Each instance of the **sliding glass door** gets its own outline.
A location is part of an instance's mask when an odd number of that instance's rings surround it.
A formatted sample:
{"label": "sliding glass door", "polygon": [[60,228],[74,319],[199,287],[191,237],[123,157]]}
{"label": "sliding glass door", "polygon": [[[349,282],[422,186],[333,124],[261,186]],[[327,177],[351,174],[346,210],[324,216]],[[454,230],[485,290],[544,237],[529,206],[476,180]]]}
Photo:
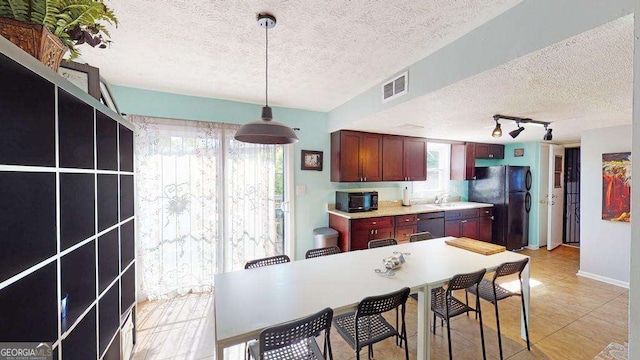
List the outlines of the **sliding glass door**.
{"label": "sliding glass door", "polygon": [[170,296],[175,293],[199,292],[211,289],[215,273],[242,269],[247,260],[285,253],[286,211],[285,162],[287,148],[283,146],[248,144],[235,141],[233,137],[239,125],[129,116],[136,128],[135,137],[136,175],[137,251],[140,259],[138,273],[141,294],[151,299]]}

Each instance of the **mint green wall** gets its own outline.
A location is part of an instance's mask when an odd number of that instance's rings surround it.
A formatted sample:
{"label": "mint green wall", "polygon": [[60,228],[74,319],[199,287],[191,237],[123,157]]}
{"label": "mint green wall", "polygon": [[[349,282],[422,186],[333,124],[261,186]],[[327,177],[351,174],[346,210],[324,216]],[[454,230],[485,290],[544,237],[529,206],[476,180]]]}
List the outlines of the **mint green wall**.
{"label": "mint green wall", "polygon": [[[539,174],[539,143],[534,142],[528,143],[514,143],[505,145],[505,155],[504,159],[496,160],[476,160],[476,166],[480,167],[483,166],[506,165],[519,166],[529,166],[532,173],[533,180],[531,189],[532,203],[531,210],[529,216],[529,246],[537,247],[539,243],[539,229],[538,210],[540,202],[540,190],[537,183]],[[520,157],[514,157],[514,150],[518,148],[524,149],[524,156]]]}
{"label": "mint green wall", "polygon": [[[327,113],[273,107],[274,120],[292,127],[301,128],[296,132],[300,141],[294,145],[294,185],[302,185],[306,187],[306,193],[295,196],[295,225],[296,259],[304,258],[304,253],[313,246],[313,236],[312,232],[314,228],[328,226],[328,217],[326,211],[326,204],[334,195],[334,190],[330,182],[330,139],[327,128]],[[221,122],[241,124],[257,120],[261,113],[262,105],[251,104],[208,98],[182,95],[118,86],[113,85],[111,90],[121,112],[128,114],[194,120]],[[300,171],[300,154],[302,149],[324,151],[323,171]]]}

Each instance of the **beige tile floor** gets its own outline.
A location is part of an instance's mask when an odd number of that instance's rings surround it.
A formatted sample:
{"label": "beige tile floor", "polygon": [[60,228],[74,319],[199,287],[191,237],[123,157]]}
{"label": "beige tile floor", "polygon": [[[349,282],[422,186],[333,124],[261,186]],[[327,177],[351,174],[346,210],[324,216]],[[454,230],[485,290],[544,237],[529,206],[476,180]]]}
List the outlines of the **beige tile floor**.
{"label": "beige tile floor", "polygon": [[[531,351],[527,351],[525,341],[519,338],[520,320],[520,303],[518,298],[507,299],[499,303],[504,355],[506,359],[557,359],[568,360],[591,359],[610,342],[624,343],[627,339],[628,290],[615,286],[576,276],[579,265],[579,249],[564,246],[553,250],[524,251],[532,260],[531,276],[540,283],[532,288],[530,334],[532,345]],[[137,360],[184,359],[215,359],[213,304],[213,294],[192,294],[169,300],[143,303],[138,306],[138,341],[133,358]],[[454,359],[482,359],[478,323],[474,318],[463,315],[451,320]],[[482,301],[485,338],[488,359],[499,359],[495,318],[492,305]],[[416,302],[410,299],[407,308],[407,324],[411,360],[416,358]],[[374,346],[375,359],[404,359],[404,351],[394,345],[393,340],[386,340]],[[448,359],[446,332],[437,323],[436,335],[432,335],[432,359]],[[332,332],[333,355],[336,360],[356,358],[354,354],[336,333]],[[243,359],[242,346],[226,350],[228,358],[234,360]],[[366,352],[362,351],[362,358],[366,360]]]}

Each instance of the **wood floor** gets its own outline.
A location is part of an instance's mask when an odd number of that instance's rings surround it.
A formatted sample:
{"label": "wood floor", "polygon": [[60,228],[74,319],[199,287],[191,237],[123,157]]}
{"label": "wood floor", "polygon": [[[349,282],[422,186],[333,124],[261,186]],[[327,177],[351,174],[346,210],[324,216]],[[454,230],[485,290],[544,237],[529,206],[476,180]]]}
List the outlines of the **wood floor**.
{"label": "wood floor", "polygon": [[[523,252],[531,257],[532,263],[531,274],[532,280],[530,334],[532,345],[531,351],[527,351],[525,341],[519,338],[520,320],[520,303],[518,298],[504,300],[499,303],[504,355],[505,359],[559,359],[568,360],[591,359],[611,342],[624,343],[627,339],[628,290],[623,288],[576,276],[579,265],[579,249],[562,246],[553,251],[541,250]],[[209,294],[194,294],[169,300],[143,303],[138,306],[138,341],[133,358],[138,360],[173,359],[215,359],[213,296]],[[452,321],[453,359],[482,359],[478,323],[474,318],[462,315]],[[482,302],[487,359],[499,359],[495,317],[492,304]],[[407,314],[407,323],[411,360],[416,358],[416,302],[409,298]],[[374,346],[375,359],[404,359],[404,351],[394,345],[394,340],[386,340]],[[438,323],[436,334],[432,336],[432,359],[448,359],[446,327],[443,332]],[[356,356],[334,330],[332,337],[334,360],[352,359]],[[225,350],[228,358],[234,360],[243,360],[243,346]],[[361,354],[366,360],[366,351]]]}

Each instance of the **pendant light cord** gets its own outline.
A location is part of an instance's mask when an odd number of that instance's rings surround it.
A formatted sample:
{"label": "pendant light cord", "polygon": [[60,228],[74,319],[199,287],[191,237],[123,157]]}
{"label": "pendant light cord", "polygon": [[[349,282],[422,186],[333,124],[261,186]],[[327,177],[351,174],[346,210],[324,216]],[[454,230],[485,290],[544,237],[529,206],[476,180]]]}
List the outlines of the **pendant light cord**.
{"label": "pendant light cord", "polygon": [[265,101],[267,107],[268,105],[268,26],[265,26],[266,51],[265,52]]}

